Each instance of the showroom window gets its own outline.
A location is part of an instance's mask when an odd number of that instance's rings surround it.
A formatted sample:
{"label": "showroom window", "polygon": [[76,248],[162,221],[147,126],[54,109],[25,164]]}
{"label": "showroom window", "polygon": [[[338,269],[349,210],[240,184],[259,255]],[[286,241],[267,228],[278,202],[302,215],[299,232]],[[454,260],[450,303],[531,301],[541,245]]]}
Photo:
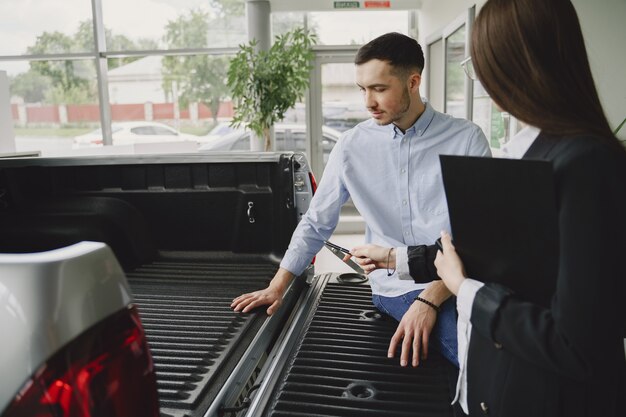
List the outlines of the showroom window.
{"label": "showroom window", "polygon": [[[131,146],[133,142],[151,142],[169,136],[198,142],[199,146],[234,129],[227,126],[234,113],[225,80],[230,58],[238,51],[238,45],[247,41],[245,12],[246,0],[62,0],[52,3],[46,0],[0,4],[1,27],[0,70],[6,71],[9,79],[11,113],[16,140],[16,151],[34,151],[46,156],[95,153],[106,144]],[[314,148],[313,164],[320,173],[334,142],[326,140],[321,126],[331,130],[333,137],[368,116],[353,80],[352,58],[359,45],[385,32],[395,31],[416,36],[415,12],[404,10],[280,12],[271,14],[272,37],[298,26],[304,26],[318,35],[313,81],[323,86],[313,101],[310,95],[289,112],[284,122],[300,127],[308,139],[304,151],[308,153]],[[170,128],[176,135],[165,133]],[[120,148],[121,153],[133,151]]]}
{"label": "showroom window", "polygon": [[464,66],[471,67],[469,47],[470,37],[475,11],[473,6],[442,30],[427,36],[425,53],[427,72],[427,96],[434,108],[457,117],[469,119],[481,127],[488,141],[494,155],[498,155],[500,147],[522,128],[522,124],[507,113],[501,111],[491,99],[479,81],[468,77],[464,70]]}
{"label": "showroom window", "polygon": [[[112,135],[113,143],[131,143],[126,135],[132,134],[136,141],[147,142],[163,137],[195,138],[200,144],[219,120],[227,120],[233,116],[225,80],[230,57],[236,52],[238,44],[246,41],[245,0],[212,1],[200,0],[139,0],[130,2],[122,0],[95,1],[95,15],[90,0],[64,0],[52,3],[45,0],[0,5],[3,24],[0,33],[5,41],[0,48],[0,70],[7,72],[17,151],[38,151],[44,155],[76,154],[77,148],[86,148],[83,153],[93,153],[95,148],[104,144],[101,133],[86,142],[85,137],[101,128],[101,120],[117,125]],[[99,103],[104,98],[109,104],[104,112]],[[136,122],[145,123],[132,132],[130,127]],[[65,13],[56,13],[61,5]]]}

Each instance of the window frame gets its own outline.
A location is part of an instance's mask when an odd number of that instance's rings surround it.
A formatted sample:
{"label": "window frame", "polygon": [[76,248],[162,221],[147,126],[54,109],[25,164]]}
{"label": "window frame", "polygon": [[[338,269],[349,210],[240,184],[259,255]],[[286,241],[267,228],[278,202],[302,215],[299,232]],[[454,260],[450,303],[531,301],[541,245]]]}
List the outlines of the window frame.
{"label": "window frame", "polygon": [[[465,56],[469,56],[470,52],[471,33],[475,16],[475,5],[471,5],[465,12],[458,16],[443,28],[436,31],[426,37],[426,47],[425,56],[428,70],[427,73],[426,91],[427,97],[434,96],[438,91],[431,91],[431,84],[430,80],[432,67],[430,59],[431,55],[430,49],[438,41],[443,41],[442,50],[442,62],[440,62],[444,74],[442,85],[436,86],[441,94],[437,96],[443,104],[442,110],[445,114],[448,111],[446,98],[448,86],[447,81],[447,74],[448,64],[446,59],[449,39],[458,29],[465,27],[466,31],[465,36]],[[464,79],[464,91],[465,105],[464,111],[466,119],[472,120],[473,108],[473,81],[466,77]]]}

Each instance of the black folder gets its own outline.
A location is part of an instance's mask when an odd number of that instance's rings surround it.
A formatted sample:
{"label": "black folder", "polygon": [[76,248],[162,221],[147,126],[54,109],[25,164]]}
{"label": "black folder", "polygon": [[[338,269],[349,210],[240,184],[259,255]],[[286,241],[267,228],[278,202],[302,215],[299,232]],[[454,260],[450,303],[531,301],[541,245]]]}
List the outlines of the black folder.
{"label": "black folder", "polygon": [[465,266],[468,276],[483,282],[498,282],[510,288],[520,297],[547,307],[555,291],[558,268],[558,220],[552,164],[548,161],[532,160],[520,160],[440,155],[440,160],[449,213],[454,245]]}

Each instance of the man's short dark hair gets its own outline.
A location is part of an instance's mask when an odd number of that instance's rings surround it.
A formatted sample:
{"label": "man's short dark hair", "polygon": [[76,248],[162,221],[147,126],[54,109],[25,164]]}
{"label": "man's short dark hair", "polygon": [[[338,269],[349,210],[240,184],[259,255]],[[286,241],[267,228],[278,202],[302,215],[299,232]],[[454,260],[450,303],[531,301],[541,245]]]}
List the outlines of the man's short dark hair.
{"label": "man's short dark hair", "polygon": [[396,32],[392,32],[379,36],[363,46],[358,50],[354,63],[360,65],[374,59],[388,62],[397,72],[406,73],[417,70],[421,75],[424,66],[424,57],[422,49],[418,42],[410,37]]}

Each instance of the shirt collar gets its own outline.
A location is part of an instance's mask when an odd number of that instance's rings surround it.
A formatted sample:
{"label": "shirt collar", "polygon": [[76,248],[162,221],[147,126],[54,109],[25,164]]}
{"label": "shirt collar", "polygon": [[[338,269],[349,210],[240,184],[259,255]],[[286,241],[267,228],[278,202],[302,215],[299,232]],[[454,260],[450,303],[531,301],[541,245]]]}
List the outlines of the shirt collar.
{"label": "shirt collar", "polygon": [[412,133],[416,136],[420,137],[424,134],[431,122],[434,116],[434,111],[432,107],[425,98],[422,98],[425,108],[423,112],[412,126],[408,128],[404,134],[402,132],[398,127],[393,124],[390,124],[391,132],[392,139],[397,137],[401,137],[407,134]]}

